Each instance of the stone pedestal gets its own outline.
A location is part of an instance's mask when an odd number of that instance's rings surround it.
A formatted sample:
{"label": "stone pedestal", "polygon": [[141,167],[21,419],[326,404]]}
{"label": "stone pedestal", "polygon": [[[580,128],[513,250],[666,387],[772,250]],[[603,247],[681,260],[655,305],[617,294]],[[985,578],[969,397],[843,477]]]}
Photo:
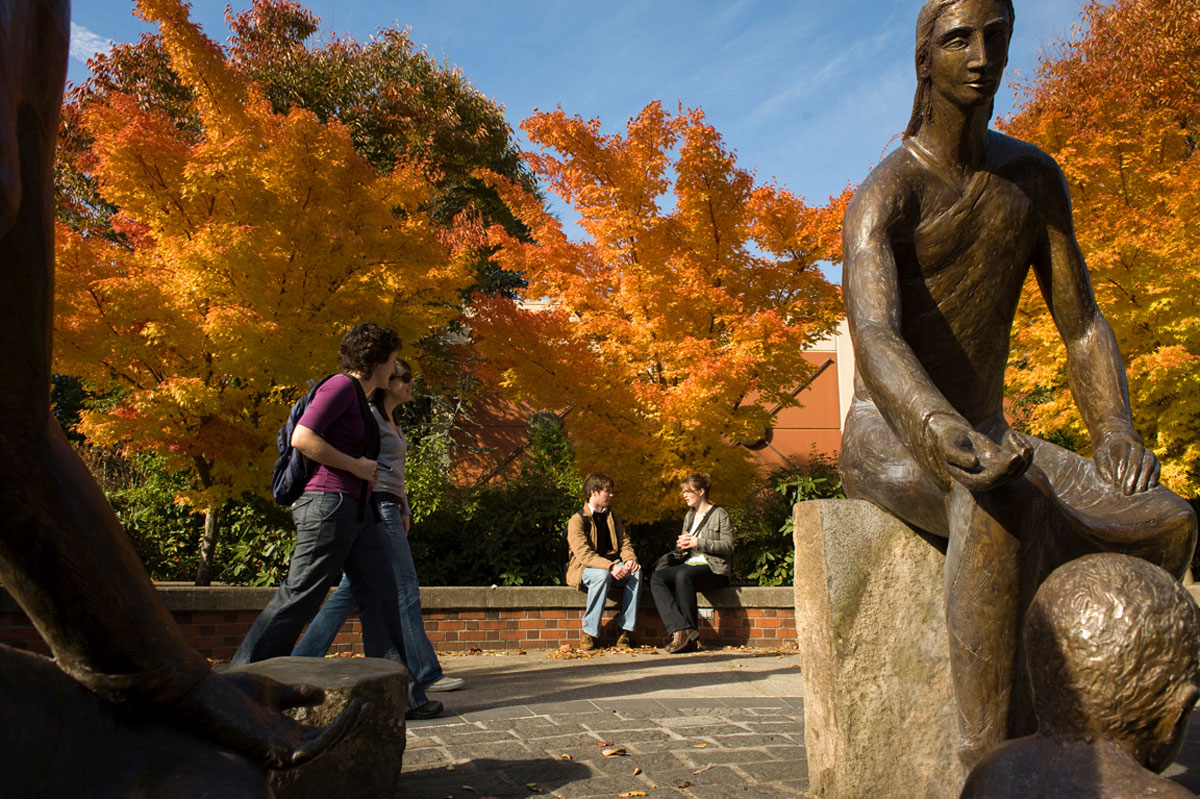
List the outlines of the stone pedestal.
{"label": "stone pedestal", "polygon": [[404,714],[409,676],[405,666],[389,660],[374,658],[316,658],[280,657],[259,662],[235,670],[253,672],[287,683],[301,683],[318,686],[326,691],[326,701],[317,707],[294,709],[288,713],[304,724],[327,725],[354,697],[372,705],[373,710],[359,727],[331,750],[308,764],[289,770],[272,772],[271,782],[278,799],[328,799],[332,797],[394,797],[401,770],[406,738]]}
{"label": "stone pedestal", "polygon": [[950,679],[943,599],[943,553],[903,523],[869,503],[857,500],[821,500],[796,504],[794,511],[796,558],[796,623],[805,688],[805,730],[811,792],[822,799],[955,799],[966,776],[957,758],[956,708]]}

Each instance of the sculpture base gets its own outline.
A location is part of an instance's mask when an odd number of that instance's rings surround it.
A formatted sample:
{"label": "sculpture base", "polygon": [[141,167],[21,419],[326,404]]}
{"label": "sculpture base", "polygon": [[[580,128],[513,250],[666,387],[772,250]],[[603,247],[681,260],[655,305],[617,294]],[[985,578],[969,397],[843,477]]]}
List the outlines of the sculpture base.
{"label": "sculpture base", "polygon": [[322,726],[330,724],[352,698],[360,698],[373,708],[359,728],[323,756],[300,767],[271,773],[271,783],[278,799],[327,799],[339,796],[389,797],[396,795],[406,741],[405,712],[409,676],[405,666],[392,661],[376,658],[317,658],[279,657],[231,670],[257,673],[285,683],[301,683],[321,687],[326,693],[326,701],[322,705],[288,711],[295,719],[309,725]]}
{"label": "sculpture base", "polygon": [[944,554],[910,527],[869,503],[857,500],[822,500],[799,503],[794,508],[796,583],[796,623],[805,687],[805,730],[812,795],[829,799],[889,799],[955,799],[966,776],[957,756],[957,720],[950,673],[942,587]]}

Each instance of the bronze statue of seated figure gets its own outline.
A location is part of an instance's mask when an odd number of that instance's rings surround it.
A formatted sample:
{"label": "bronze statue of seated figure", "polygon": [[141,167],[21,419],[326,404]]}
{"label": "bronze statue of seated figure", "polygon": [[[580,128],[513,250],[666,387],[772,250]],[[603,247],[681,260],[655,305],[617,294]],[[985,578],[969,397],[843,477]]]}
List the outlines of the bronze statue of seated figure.
{"label": "bronze statue of seated figure", "polygon": [[[952,678],[959,712],[962,762],[969,768],[1001,740],[1033,731],[1034,723],[1018,640],[1021,618],[1039,585],[1058,565],[1090,552],[1113,551],[1143,557],[1180,577],[1190,561],[1196,538],[1196,516],[1186,502],[1158,483],[1159,463],[1133,428],[1122,361],[1112,330],[1096,305],[1073,229],[1068,189],[1056,162],[1036,147],[988,129],[994,95],[1001,82],[1014,16],[1011,0],[927,0],[918,17],[916,57],[918,84],[913,113],[901,146],[872,171],[852,200],[844,221],[844,294],[856,361],[855,396],[845,424],[839,468],[849,496],[871,501],[917,528],[948,541],[944,583]],[[1031,268],[1065,342],[1072,393],[1091,434],[1091,460],[1010,429],[1003,415],[1003,383],[1012,325],[1023,285]]]}

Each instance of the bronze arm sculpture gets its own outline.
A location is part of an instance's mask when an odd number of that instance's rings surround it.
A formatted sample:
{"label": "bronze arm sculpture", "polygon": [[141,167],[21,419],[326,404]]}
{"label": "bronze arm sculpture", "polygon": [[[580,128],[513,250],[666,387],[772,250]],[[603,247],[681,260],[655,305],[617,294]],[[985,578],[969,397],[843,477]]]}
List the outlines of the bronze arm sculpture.
{"label": "bronze arm sculpture", "polygon": [[[305,762],[334,744],[355,725],[363,708],[354,704],[328,729],[305,728],[282,713],[285,708],[322,702],[321,691],[247,675],[221,676],[186,643],[160,600],[105,498],[51,416],[49,400],[53,295],[53,217],[52,167],[69,42],[67,0],[0,0],[0,258],[6,290],[0,294],[0,379],[7,390],[0,411],[0,580],[26,611],[54,653],[57,666],[91,694],[48,686],[44,701],[76,706],[99,697],[104,709],[62,712],[63,717],[90,717],[116,709],[116,724],[166,723],[211,750],[223,748],[271,769]],[[0,684],[31,689],[31,657],[0,646]],[[16,770],[36,768],[41,761],[38,748],[54,744],[14,732],[17,746],[30,747],[27,752],[4,750],[6,781]],[[64,729],[45,729],[47,735],[66,736]],[[16,697],[0,695],[0,703],[16,703]],[[265,779],[252,795],[264,795]]]}

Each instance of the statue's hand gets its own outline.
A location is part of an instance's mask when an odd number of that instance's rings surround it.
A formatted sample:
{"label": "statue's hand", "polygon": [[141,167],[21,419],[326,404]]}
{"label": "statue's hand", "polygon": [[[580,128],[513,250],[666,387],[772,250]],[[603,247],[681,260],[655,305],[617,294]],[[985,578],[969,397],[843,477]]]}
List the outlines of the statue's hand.
{"label": "statue's hand", "polygon": [[324,699],[324,691],[311,686],[286,684],[258,675],[241,673],[221,674],[213,672],[198,684],[184,702],[183,708],[193,728],[202,735],[271,769],[287,768],[307,762],[337,743],[363,720],[371,708],[357,699],[351,701],[331,724],[323,728],[302,725],[283,713],[283,709],[320,704]]}
{"label": "statue's hand", "polygon": [[1157,486],[1161,468],[1157,457],[1135,435],[1117,434],[1104,436],[1094,448],[1093,459],[1098,472],[1103,479],[1126,495],[1143,492]]}
{"label": "statue's hand", "polygon": [[999,487],[1021,476],[1028,469],[1033,457],[1033,449],[1023,444],[1017,449],[995,443],[985,435],[975,430],[960,417],[948,414],[937,414],[929,420],[928,431],[946,464],[948,477],[972,490],[987,490]]}

